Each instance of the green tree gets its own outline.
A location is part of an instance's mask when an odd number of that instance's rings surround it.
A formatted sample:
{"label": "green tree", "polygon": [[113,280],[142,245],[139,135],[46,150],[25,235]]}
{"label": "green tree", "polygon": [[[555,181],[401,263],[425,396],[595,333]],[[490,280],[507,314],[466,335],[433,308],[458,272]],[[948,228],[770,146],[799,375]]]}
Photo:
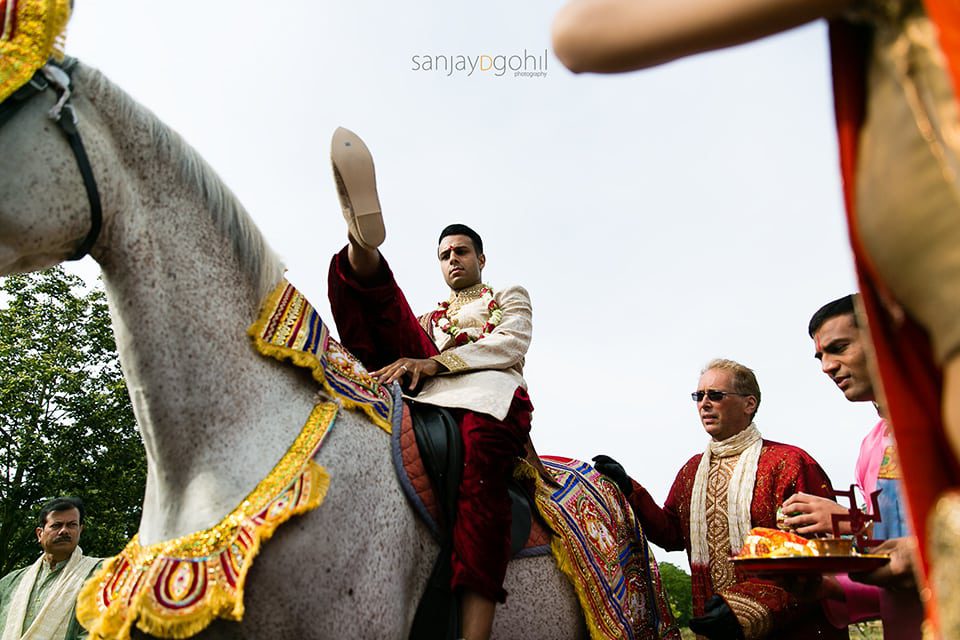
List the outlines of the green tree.
{"label": "green tree", "polygon": [[34,532],[39,507],[48,499],[60,495],[77,495],[85,501],[87,514],[81,545],[87,555],[107,556],[116,554],[137,529],[146,473],[145,456],[121,372],[102,286],[89,287],[80,279],[56,267],[44,272],[0,278],[0,575],[34,561],[39,551]]}
{"label": "green tree", "polygon": [[687,627],[692,616],[692,598],[691,577],[679,567],[669,562],[658,562],[661,578],[675,621],[679,627],[683,628]]}

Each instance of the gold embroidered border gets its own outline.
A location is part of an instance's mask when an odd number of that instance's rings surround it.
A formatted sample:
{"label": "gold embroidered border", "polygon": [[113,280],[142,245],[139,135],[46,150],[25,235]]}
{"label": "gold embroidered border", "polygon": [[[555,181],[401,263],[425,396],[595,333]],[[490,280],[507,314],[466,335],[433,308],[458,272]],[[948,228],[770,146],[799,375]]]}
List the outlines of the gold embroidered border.
{"label": "gold embroidered border", "polygon": [[[147,633],[164,638],[185,638],[199,633],[218,617],[238,621],[242,619],[244,586],[247,574],[263,542],[270,538],[278,526],[293,516],[312,510],[321,504],[329,486],[329,474],[311,459],[332,425],[338,410],[335,403],[322,403],[315,407],[296,440],[273,469],[234,510],[211,528],[142,548],[136,535],[120,554],[108,560],[84,586],[78,597],[77,618],[90,632],[90,640],[128,640],[133,623]],[[163,597],[177,605],[170,607]]]}
{"label": "gold embroidered border", "polygon": [[[546,469],[548,473],[569,489],[562,498],[555,497],[555,487],[549,486],[529,462],[519,458],[512,476],[521,481],[534,483],[535,507],[551,531],[551,551],[558,568],[568,579],[576,592],[590,637],[594,640],[617,640],[628,636],[626,625],[630,625],[634,638],[679,638],[678,630],[670,615],[670,606],[665,598],[655,559],[651,550],[647,567],[640,559],[644,556],[635,549],[646,547],[647,541],[633,514],[631,506],[611,481],[596,474],[591,482],[589,473],[574,467],[579,461],[567,460]],[[594,507],[608,514],[595,521],[592,535],[586,521]],[[618,578],[623,582],[618,590],[607,590]],[[582,489],[589,482],[595,483],[596,493]],[[660,627],[654,625],[653,611],[659,611]],[[623,554],[627,544],[634,548],[631,554]],[[582,480],[566,484],[579,474]],[[579,528],[584,534],[582,538],[574,532]]]}
{"label": "gold embroidered border", "polygon": [[469,368],[466,362],[458,356],[449,352],[444,352],[431,358],[435,360],[446,367],[451,372],[458,372]]}
{"label": "gold embroidered border", "polygon": [[708,476],[706,506],[705,512],[707,525],[706,529],[710,571],[713,590],[718,592],[737,583],[734,567],[730,557],[730,529],[728,495],[730,482],[739,456],[729,456],[724,458],[712,457]]}
{"label": "gold embroidered border", "polygon": [[723,594],[724,598],[736,616],[743,629],[744,635],[747,640],[764,637],[772,631],[772,617],[768,609],[758,602],[739,594]]}
{"label": "gold embroidered border", "polygon": [[[283,277],[280,282],[268,296],[262,305],[258,318],[248,329],[247,333],[253,339],[255,347],[260,354],[281,361],[288,359],[295,365],[309,370],[314,380],[321,384],[326,391],[338,399],[346,409],[359,409],[365,412],[372,422],[389,434],[392,430],[393,400],[388,389],[382,397],[352,398],[334,388],[327,376],[325,366],[318,354],[302,348],[302,344],[295,348],[265,340],[263,336],[270,322],[276,320],[278,304],[289,288],[299,304],[308,306],[315,312],[307,299]],[[340,369],[339,374],[352,381],[370,389],[381,388],[363,367],[361,363],[340,344],[331,339],[329,346],[334,350],[323,353],[337,374],[336,365],[342,365],[348,369],[360,368],[351,372]],[[302,317],[300,310],[287,317],[287,322],[295,322]],[[384,406],[384,415],[380,415],[374,407],[374,403]],[[322,331],[326,335],[327,329],[324,324]],[[324,323],[318,315],[318,323]]]}

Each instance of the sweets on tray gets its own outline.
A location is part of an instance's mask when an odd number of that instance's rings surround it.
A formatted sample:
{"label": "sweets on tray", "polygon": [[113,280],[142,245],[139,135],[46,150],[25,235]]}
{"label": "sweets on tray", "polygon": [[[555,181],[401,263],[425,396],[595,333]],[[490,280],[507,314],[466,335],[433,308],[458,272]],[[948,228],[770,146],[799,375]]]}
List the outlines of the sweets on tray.
{"label": "sweets on tray", "polygon": [[853,540],[846,538],[825,538],[807,539],[792,532],[760,527],[755,527],[749,532],[737,557],[742,558],[777,558],[819,556],[858,556],[853,547]]}
{"label": "sweets on tray", "polygon": [[812,541],[788,531],[762,527],[755,527],[749,532],[737,557],[742,558],[752,557],[757,558],[772,558],[813,556],[820,555],[815,546],[810,544]]}

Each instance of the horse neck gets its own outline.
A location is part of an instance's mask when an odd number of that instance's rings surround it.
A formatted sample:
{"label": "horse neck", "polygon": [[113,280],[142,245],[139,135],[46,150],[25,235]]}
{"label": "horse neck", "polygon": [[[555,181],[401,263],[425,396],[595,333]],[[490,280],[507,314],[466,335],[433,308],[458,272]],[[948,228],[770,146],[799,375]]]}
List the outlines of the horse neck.
{"label": "horse neck", "polygon": [[[235,248],[208,209],[209,195],[175,163],[164,157],[172,145],[154,140],[157,129],[133,124],[101,96],[97,106],[112,135],[121,165],[128,168],[114,198],[122,210],[107,211],[103,237],[95,254],[102,267],[121,362],[148,457],[147,492],[140,532],[142,542],[148,544],[208,527],[235,508],[279,460],[306,419],[313,404],[314,388],[307,377],[256,354],[245,331],[256,317],[265,291],[259,276],[243,266]],[[278,279],[283,267],[268,253],[261,265]],[[139,118],[153,118],[143,111]]]}

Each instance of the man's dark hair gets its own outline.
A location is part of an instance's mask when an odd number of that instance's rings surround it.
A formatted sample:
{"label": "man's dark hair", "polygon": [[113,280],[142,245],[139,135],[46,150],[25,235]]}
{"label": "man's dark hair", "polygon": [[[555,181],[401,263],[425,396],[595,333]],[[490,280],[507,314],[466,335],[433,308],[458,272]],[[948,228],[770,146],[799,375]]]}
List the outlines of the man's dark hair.
{"label": "man's dark hair", "polygon": [[851,315],[854,326],[858,326],[855,308],[857,298],[859,294],[850,294],[828,303],[819,309],[812,317],[808,326],[809,337],[813,338],[815,334],[826,321],[835,317],[845,315]]}
{"label": "man's dark hair", "polygon": [[446,226],[441,232],[438,241],[438,246],[443,238],[452,235],[464,235],[470,238],[478,255],[483,253],[483,243],[481,238],[478,233],[466,225],[457,223]]}
{"label": "man's dark hair", "polygon": [[51,499],[42,506],[38,516],[38,527],[43,528],[46,524],[47,517],[50,513],[68,510],[75,508],[79,511],[79,525],[83,525],[85,509],[82,501],[79,497],[69,496],[64,496]]}

